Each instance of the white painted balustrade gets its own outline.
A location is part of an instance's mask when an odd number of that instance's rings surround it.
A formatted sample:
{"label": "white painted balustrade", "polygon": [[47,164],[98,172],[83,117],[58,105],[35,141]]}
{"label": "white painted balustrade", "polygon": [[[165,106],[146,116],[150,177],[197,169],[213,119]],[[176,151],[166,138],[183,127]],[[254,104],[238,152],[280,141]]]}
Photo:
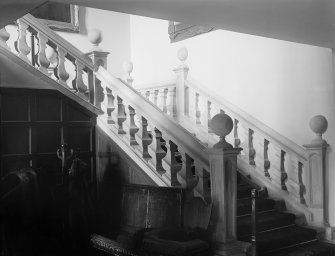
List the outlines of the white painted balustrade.
{"label": "white painted balustrade", "polygon": [[79,96],[85,101],[93,105],[96,103],[94,94],[95,86],[93,77],[94,67],[91,59],[85,55],[76,48],[55,33],[46,26],[42,24],[35,18],[29,14],[27,14],[16,22],[0,30],[0,46],[14,53],[28,64],[40,71],[46,76],[51,78],[61,85],[69,91]]}
{"label": "white painted balustrade", "polygon": [[[208,146],[212,146],[216,141],[209,125],[211,118],[219,113],[227,113],[233,120],[233,132],[227,136],[227,140],[235,147],[243,148],[239,156],[238,167],[244,174],[249,176],[258,183],[266,186],[270,195],[278,198],[285,199],[287,207],[291,210],[304,213],[309,224],[320,226],[325,226],[327,222],[327,217],[325,213],[325,194],[322,190],[323,186],[325,171],[324,159],[326,153],[327,143],[322,140],[315,141],[303,147],[296,144],[222,98],[203,90],[204,86],[199,85],[188,77],[189,68],[185,62],[188,56],[187,49],[183,48],[178,51],[178,57],[181,62],[180,66],[174,70],[176,75],[175,86],[176,112],[171,116],[199,140]],[[156,105],[156,92],[160,87],[152,85],[140,90],[143,95]],[[164,82],[159,86],[164,88]]]}
{"label": "white painted balustrade", "polygon": [[102,108],[105,112],[105,118],[113,131],[123,138],[123,141],[133,148],[134,152],[146,162],[155,170],[158,179],[163,180],[167,186],[183,186],[187,188],[189,198],[195,196],[199,196],[209,203],[210,199],[210,187],[208,171],[209,165],[207,155],[204,151],[205,146],[196,140],[184,129],[174,122],[172,118],[163,116],[162,110],[148,101],[144,101],[141,95],[126,82],[115,78],[108,73],[104,68],[100,67],[96,73],[96,77],[101,81],[101,85],[106,96],[102,104]]}

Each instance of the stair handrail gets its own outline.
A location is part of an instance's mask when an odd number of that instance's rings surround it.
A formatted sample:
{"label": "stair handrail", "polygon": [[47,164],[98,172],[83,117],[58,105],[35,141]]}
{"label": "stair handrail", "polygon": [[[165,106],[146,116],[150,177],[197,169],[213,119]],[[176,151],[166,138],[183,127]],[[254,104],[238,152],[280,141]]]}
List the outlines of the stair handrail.
{"label": "stair handrail", "polygon": [[[12,26],[16,27],[18,33],[17,37],[7,31],[7,27],[0,29],[0,46],[16,55],[22,60],[32,67],[40,71],[45,75],[42,80],[47,81],[51,79],[57,82],[50,82],[50,84],[81,104],[98,115],[101,111],[96,104],[95,94],[94,73],[94,66],[91,58],[83,53],[78,49],[30,14],[27,14],[19,19]],[[12,37],[15,44],[10,46],[7,42]],[[67,65],[71,65],[74,67],[69,69]]]}
{"label": "stair handrail", "polygon": [[50,40],[54,43],[67,50],[71,55],[85,64],[85,66],[91,70],[93,70],[94,66],[91,59],[77,48],[69,42],[49,28],[49,27],[42,23],[32,15],[29,13],[19,19],[23,20],[31,27],[37,31],[44,34]]}
{"label": "stair handrail", "polygon": [[231,103],[227,100],[222,97],[218,98],[217,94],[213,93],[209,90],[205,91],[206,90],[201,89],[202,86],[192,78],[188,77],[185,81],[186,86],[190,86],[194,90],[198,92],[206,98],[215,103],[223,109],[226,113],[231,113],[241,121],[247,124],[250,128],[254,128],[259,133],[270,140],[275,142],[283,148],[294,153],[298,155],[301,160],[306,161],[308,156],[304,148],[276,131],[256,118],[252,116],[237,106]]}
{"label": "stair handrail", "polygon": [[[126,83],[110,74],[106,69],[100,66],[95,73],[97,78],[102,82],[110,89],[125,100],[129,104],[135,109],[137,114],[143,116],[160,130],[166,134],[169,139],[170,137],[173,141],[178,142],[182,141],[184,147],[186,151],[192,158],[197,159],[201,162],[203,166],[209,166],[207,154],[205,152],[206,146],[198,140],[195,140],[193,136],[186,130],[182,126],[178,124],[170,117],[163,114],[159,108],[150,102],[144,100],[141,94],[135,89],[130,86]],[[171,131],[172,126],[175,130]]]}

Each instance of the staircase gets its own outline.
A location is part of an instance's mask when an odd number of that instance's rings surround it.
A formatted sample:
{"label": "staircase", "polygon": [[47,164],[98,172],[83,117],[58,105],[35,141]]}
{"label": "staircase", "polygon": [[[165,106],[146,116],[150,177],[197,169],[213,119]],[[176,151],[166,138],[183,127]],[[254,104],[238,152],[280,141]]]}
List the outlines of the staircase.
{"label": "staircase", "polygon": [[[313,229],[296,225],[296,215],[279,206],[283,200],[290,211],[303,213],[303,217],[309,225],[322,226],[324,222],[323,202],[318,204],[314,201],[323,197],[312,197],[313,190],[321,178],[313,179],[318,173],[313,168],[323,169],[322,157],[325,144],[319,144],[302,148],[244,114],[227,103],[223,107],[221,100],[217,101],[199,90],[186,80],[188,68],[182,65],[177,71],[177,87],[173,84],[144,90],[147,100],[133,88],[125,81],[115,78],[105,70],[106,56],[93,55],[94,62],[30,15],[26,15],[17,21],[18,36],[7,33],[6,29],[0,30],[0,57],[12,62],[50,86],[58,90],[99,116],[97,125],[127,153],[158,186],[184,186],[187,190],[187,198],[199,197],[207,204],[211,203],[210,164],[206,149],[217,141],[211,133],[208,122],[215,113],[226,112],[234,119],[234,131],[228,138],[236,148],[242,145],[243,150],[238,159],[238,167],[241,174],[238,185],[237,202],[237,236],[239,240],[250,241],[251,220],[250,215],[251,204],[250,197],[250,189],[255,187],[264,191],[258,200],[257,206],[258,218],[257,227],[259,234],[257,238],[257,245],[260,255],[299,255],[300,252],[313,253],[307,255],[334,255],[331,246],[317,242],[318,233]],[[311,154],[317,155],[317,159],[311,158]],[[276,199],[267,198],[268,194]],[[13,45],[8,44],[12,39]]]}
{"label": "staircase", "polygon": [[[257,245],[258,255],[314,255],[335,255],[335,246],[325,243],[318,242],[318,234],[316,230],[311,228],[300,226],[295,223],[299,217],[292,213],[285,211],[285,206],[282,202],[274,200],[268,197],[266,191],[262,190],[257,200],[256,208],[257,210]],[[250,242],[251,240],[252,221],[251,212],[251,205],[250,190],[256,186],[253,186],[241,176],[238,182],[237,207],[237,234],[238,240]]]}

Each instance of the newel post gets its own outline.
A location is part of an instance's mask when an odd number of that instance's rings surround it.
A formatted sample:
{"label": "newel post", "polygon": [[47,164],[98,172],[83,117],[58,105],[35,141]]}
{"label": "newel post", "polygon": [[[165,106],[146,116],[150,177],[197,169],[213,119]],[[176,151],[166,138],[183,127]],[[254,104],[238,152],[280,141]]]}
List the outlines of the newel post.
{"label": "newel post", "polygon": [[185,93],[186,87],[185,83],[188,75],[189,68],[185,63],[186,60],[188,56],[188,52],[186,48],[182,48],[178,50],[178,58],[182,63],[179,67],[173,70],[175,72],[176,76],[176,101],[177,107],[176,105],[177,111],[177,117],[179,121],[183,121],[182,115],[183,117],[186,113],[187,115],[185,106],[188,99],[187,98]]}
{"label": "newel post", "polygon": [[[93,29],[88,32],[88,40],[92,43],[92,47],[90,51],[86,53],[87,56],[92,59],[92,62],[94,66],[94,71],[95,71],[101,66],[106,69],[107,69],[107,57],[109,54],[109,52],[103,51],[99,46],[102,40],[102,35],[100,30],[96,29]],[[103,101],[104,97],[104,93],[99,80],[95,78],[95,77],[93,73],[88,75],[91,77],[89,79],[93,82],[94,92],[94,103],[97,107],[101,108],[101,102]]]}
{"label": "newel post", "polygon": [[326,184],[325,179],[326,170],[325,161],[328,145],[326,141],[322,138],[322,134],[325,133],[328,127],[328,123],[325,117],[321,115],[318,115],[313,117],[310,121],[310,127],[312,131],[317,135],[309,144],[303,145],[307,153],[307,166],[305,175],[306,191],[306,203],[309,209],[312,213],[312,217],[309,224],[317,226],[324,227],[328,226],[328,211],[326,208],[326,192],[325,188]]}
{"label": "newel post", "polygon": [[87,56],[91,58],[95,69],[96,71],[100,65],[106,69],[107,67],[107,57],[109,54],[109,52],[103,51],[99,46],[102,40],[102,35],[100,30],[96,29],[93,29],[88,32],[88,40],[92,43],[92,47],[90,51],[86,53]]}
{"label": "newel post", "polygon": [[210,126],[213,132],[220,137],[220,141],[211,148],[206,150],[209,155],[212,205],[213,204],[210,226],[212,237],[214,255],[230,255],[237,256],[246,255],[246,249],[248,243],[237,241],[236,236],[237,185],[237,157],[242,149],[243,148],[235,148],[225,140],[225,136],[229,134],[233,128],[233,121],[228,115],[221,113],[213,117],[210,122]]}

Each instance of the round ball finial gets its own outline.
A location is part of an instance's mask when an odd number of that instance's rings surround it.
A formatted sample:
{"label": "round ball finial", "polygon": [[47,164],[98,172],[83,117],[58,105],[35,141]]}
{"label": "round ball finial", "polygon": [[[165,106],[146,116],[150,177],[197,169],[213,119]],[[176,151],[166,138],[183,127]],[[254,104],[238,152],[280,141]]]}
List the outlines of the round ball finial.
{"label": "round ball finial", "polygon": [[91,29],[90,31],[89,29],[88,36],[88,40],[95,46],[97,46],[101,43],[102,39],[102,35],[101,30],[97,29]]}
{"label": "round ball finial", "polygon": [[133,70],[133,63],[131,61],[127,60],[128,61],[124,61],[123,65],[123,69],[125,73],[130,74]]}
{"label": "round ball finial", "polygon": [[221,113],[216,115],[211,119],[210,124],[209,124],[212,131],[214,133],[220,137],[220,142],[214,145],[214,148],[224,148],[222,149],[232,148],[232,145],[226,142],[225,140],[225,136],[226,136],[232,131],[233,127],[233,121],[230,116],[227,115],[223,113]]}
{"label": "round ball finial", "polygon": [[184,63],[186,60],[188,56],[188,52],[187,48],[183,47],[184,48],[180,48],[178,51],[177,55],[179,60]]}
{"label": "round ball finial", "polygon": [[326,118],[324,116],[320,115],[317,115],[312,118],[311,119],[309,124],[311,129],[317,136],[318,137],[314,139],[313,142],[323,142],[322,135],[323,134],[325,133],[328,127],[328,122]]}

